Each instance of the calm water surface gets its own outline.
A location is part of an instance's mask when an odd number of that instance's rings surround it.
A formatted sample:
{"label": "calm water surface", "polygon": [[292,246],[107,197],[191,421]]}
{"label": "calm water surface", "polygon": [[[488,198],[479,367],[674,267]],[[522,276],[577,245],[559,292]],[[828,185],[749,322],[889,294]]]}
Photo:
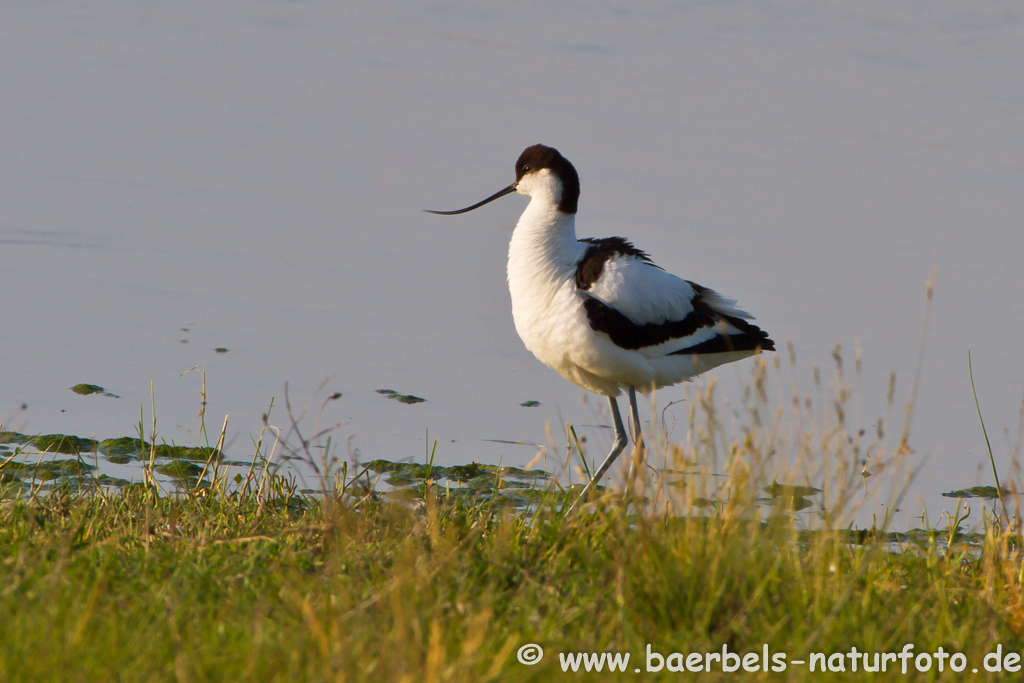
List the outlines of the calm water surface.
{"label": "calm water surface", "polygon": [[[525,352],[512,326],[504,273],[507,240],[526,199],[513,196],[463,218],[438,219],[419,209],[461,207],[510,183],[517,153],[536,141],[556,146],[576,164],[582,178],[579,236],[628,235],[667,269],[737,298],[777,340],[794,342],[804,388],[815,362],[831,377],[833,345],[842,344],[849,373],[856,344],[863,350],[858,420],[871,430],[895,370],[899,405],[909,393],[925,311],[925,281],[935,268],[936,288],[913,434],[914,462],[928,460],[905,508],[939,517],[941,491],[991,481],[966,371],[968,348],[993,444],[1004,461],[1015,437],[1024,376],[1018,341],[1024,337],[1024,78],[1024,14],[1016,2],[891,3],[878,0],[836,9],[812,2],[499,4],[346,2],[14,2],[0,8],[0,418],[21,431],[71,433],[102,438],[130,433],[154,393],[160,436],[195,444],[201,377],[187,369],[204,365],[212,423],[228,415],[232,454],[244,455],[273,396],[281,424],[284,382],[301,405],[328,376],[327,390],[345,394],[327,413],[364,458],[419,458],[436,437],[440,462],[528,463],[538,449],[497,442],[548,443],[544,424],[576,423],[603,452],[602,401],[588,398]],[[736,399],[750,364],[716,370],[724,394]],[[81,381],[102,385],[121,398],[74,395],[68,388]],[[384,387],[427,399],[409,407],[376,394]],[[660,392],[661,406],[684,395],[679,388]]]}

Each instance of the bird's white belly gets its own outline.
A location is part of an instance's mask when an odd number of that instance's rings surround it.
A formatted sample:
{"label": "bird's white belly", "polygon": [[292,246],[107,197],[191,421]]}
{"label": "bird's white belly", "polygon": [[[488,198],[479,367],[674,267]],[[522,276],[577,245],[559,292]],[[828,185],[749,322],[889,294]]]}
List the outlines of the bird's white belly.
{"label": "bird's white belly", "polygon": [[539,360],[559,373],[568,380],[589,391],[610,396],[618,395],[625,386],[647,387],[655,379],[650,365],[640,354],[617,347],[606,336],[595,332],[589,325],[582,298],[573,281],[567,280],[549,288],[524,288],[521,292],[511,283],[513,317],[516,329],[525,345]]}

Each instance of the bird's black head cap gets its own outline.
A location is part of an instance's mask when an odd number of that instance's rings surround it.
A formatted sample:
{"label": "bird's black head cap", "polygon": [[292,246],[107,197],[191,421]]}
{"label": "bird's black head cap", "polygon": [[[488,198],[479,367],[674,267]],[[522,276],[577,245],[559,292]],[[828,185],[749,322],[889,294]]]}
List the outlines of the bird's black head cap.
{"label": "bird's black head cap", "polygon": [[548,169],[561,180],[563,191],[558,207],[559,211],[568,214],[575,214],[577,210],[580,187],[578,174],[572,164],[555,149],[541,144],[536,144],[525,149],[520,156],[515,165],[517,183],[528,173]]}

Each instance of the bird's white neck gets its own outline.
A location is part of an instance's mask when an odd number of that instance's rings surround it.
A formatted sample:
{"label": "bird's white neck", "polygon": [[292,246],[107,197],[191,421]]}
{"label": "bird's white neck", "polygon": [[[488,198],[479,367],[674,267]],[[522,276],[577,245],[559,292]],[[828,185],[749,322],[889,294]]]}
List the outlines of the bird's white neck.
{"label": "bird's white neck", "polygon": [[575,231],[575,215],[560,212],[551,198],[542,195],[533,197],[517,223],[510,242],[508,269],[510,285],[517,276],[534,278],[538,276],[557,277],[567,270],[574,270],[579,257],[580,248]]}
{"label": "bird's white neck", "polygon": [[559,363],[560,344],[558,335],[552,328],[551,314],[569,309],[576,300],[575,271],[583,250],[575,235],[575,215],[557,211],[557,205],[544,196],[534,196],[515,227],[510,241],[507,274],[515,327],[526,347],[544,362],[554,367]]}

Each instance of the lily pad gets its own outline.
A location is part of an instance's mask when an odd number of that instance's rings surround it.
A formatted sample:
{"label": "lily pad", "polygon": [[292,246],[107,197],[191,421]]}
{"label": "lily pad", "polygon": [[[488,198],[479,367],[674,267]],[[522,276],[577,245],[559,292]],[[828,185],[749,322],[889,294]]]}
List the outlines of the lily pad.
{"label": "lily pad", "polygon": [[540,401],[532,400],[528,400],[519,404],[520,406],[525,407],[537,407],[541,405]]}

